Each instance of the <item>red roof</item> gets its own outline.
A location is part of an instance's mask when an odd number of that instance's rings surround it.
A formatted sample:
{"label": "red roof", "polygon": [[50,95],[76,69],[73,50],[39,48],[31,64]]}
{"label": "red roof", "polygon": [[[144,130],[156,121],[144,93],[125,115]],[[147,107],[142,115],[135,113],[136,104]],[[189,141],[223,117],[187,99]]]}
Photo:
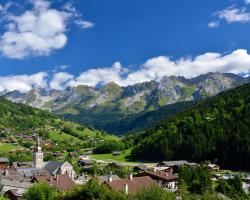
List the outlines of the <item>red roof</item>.
{"label": "red roof", "polygon": [[67,175],[66,174],[62,174],[54,177],[50,175],[48,176],[35,176],[35,180],[38,182],[46,183],[50,185],[51,186],[55,187],[60,190],[65,190],[73,188],[74,184],[74,183],[71,178]]}
{"label": "red roof", "polygon": [[165,171],[159,172],[155,172],[147,171],[145,172],[144,172],[138,175],[139,176],[149,176],[154,179],[159,179],[167,181],[171,181],[179,179],[178,178],[177,176],[170,172],[163,172]]}
{"label": "red roof", "polygon": [[105,184],[109,187],[113,189],[120,190],[125,192],[125,184],[129,185],[128,186],[128,193],[134,193],[139,191],[145,188],[147,189],[152,187],[156,182],[148,176],[144,176],[140,177],[134,177],[132,180],[128,179],[113,180],[112,182],[107,182],[103,183]]}

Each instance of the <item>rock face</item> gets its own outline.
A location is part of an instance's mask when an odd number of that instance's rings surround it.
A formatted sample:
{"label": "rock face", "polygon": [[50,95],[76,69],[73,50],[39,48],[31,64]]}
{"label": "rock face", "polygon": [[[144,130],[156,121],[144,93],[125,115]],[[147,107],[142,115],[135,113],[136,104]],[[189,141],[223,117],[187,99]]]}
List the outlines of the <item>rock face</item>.
{"label": "rock face", "polygon": [[151,111],[155,110],[163,106],[185,101],[197,100],[215,95],[223,91],[230,89],[248,82],[250,82],[250,78],[244,78],[234,74],[210,73],[189,79],[182,77],[177,77],[173,76],[169,77],[163,77],[160,82],[153,81],[122,87],[113,82],[109,83],[101,88],[97,88],[81,85],[69,88],[63,91],[51,90],[48,91],[40,88],[35,88],[27,93],[22,93],[18,91],[4,92],[2,95],[8,99],[15,102],[22,103],[35,107],[51,111],[75,121],[96,126],[97,121],[101,119],[103,123],[110,119],[118,120],[128,116],[133,117],[134,114]]}

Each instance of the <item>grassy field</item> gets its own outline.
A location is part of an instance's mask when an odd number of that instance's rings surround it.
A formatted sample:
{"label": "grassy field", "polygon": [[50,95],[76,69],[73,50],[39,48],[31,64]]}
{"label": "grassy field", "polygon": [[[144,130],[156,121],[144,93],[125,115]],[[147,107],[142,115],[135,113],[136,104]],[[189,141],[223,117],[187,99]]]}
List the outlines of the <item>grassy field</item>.
{"label": "grassy field", "polygon": [[127,150],[122,153],[123,154],[116,156],[111,155],[113,154],[93,154],[89,157],[92,159],[97,161],[110,162],[116,162],[123,163],[129,165],[133,165],[144,164],[150,166],[152,166],[156,164],[157,163],[153,163],[141,161],[132,161],[129,159],[130,151],[132,150]]}
{"label": "grassy field", "polygon": [[64,134],[66,133],[59,134],[59,133],[55,131],[51,131],[53,132],[49,132],[51,133],[49,134],[51,139],[54,141],[59,141],[70,140],[74,142],[80,142],[81,140],[75,137],[68,134]]}
{"label": "grassy field", "polygon": [[75,131],[73,132],[80,136],[89,136],[94,137],[99,136],[105,140],[116,140],[119,138],[113,135],[107,134],[102,134],[102,133],[98,131],[94,131],[87,128],[84,129],[84,131],[80,131],[75,128],[73,128],[72,131]]}
{"label": "grassy field", "polygon": [[18,146],[11,144],[0,144],[0,152],[3,153],[9,153],[9,151],[16,149],[22,148],[20,147],[22,146]]}

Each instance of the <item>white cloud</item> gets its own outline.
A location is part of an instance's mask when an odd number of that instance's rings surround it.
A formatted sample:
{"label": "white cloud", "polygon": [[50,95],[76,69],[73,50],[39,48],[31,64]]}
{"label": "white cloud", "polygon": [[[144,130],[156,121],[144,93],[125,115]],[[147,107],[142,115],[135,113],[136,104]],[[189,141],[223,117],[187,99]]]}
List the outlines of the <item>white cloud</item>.
{"label": "white cloud", "polygon": [[245,4],[250,4],[250,0],[245,0]]}
{"label": "white cloud", "polygon": [[30,90],[35,87],[39,87],[46,88],[47,86],[47,78],[48,74],[44,72],[40,72],[29,76],[30,75],[26,75],[8,76],[0,76],[0,90],[1,92],[5,91],[9,91],[18,90],[24,92],[26,92]]}
{"label": "white cloud", "polygon": [[107,67],[92,69],[83,72],[78,76],[74,76],[71,74],[64,72],[55,72],[49,80],[47,73],[42,72],[29,76],[25,75],[17,76],[0,77],[0,91],[9,90],[7,91],[17,90],[26,91],[35,86],[44,87],[45,89],[48,85],[49,88],[62,90],[69,86],[86,85],[93,86],[102,85],[107,83],[113,81],[122,86],[125,86],[137,83],[154,80],[159,81],[165,76],[182,76],[189,78],[211,72],[231,73],[240,74],[249,74],[250,70],[250,54],[248,54],[247,50],[239,49],[231,53],[223,55],[224,54],[210,52],[191,58],[181,58],[174,60],[167,56],[161,56],[152,58],[148,60],[143,64],[135,71],[131,71],[127,68],[122,66],[120,62],[114,63],[111,67]]}
{"label": "white cloud", "polygon": [[[66,34],[68,26],[71,20],[75,21],[76,20],[81,21],[81,15],[75,10],[69,8],[62,10],[54,9],[49,1],[45,0],[32,0],[32,9],[26,11],[19,15],[15,15],[10,13],[5,16],[7,19],[7,23],[5,26],[5,31],[1,37],[0,42],[0,52],[5,56],[9,58],[16,59],[21,59],[32,56],[50,55],[54,50],[61,49],[67,44],[68,38]],[[4,9],[0,6],[0,11]],[[90,26],[90,24],[85,24],[85,26]]]}
{"label": "white cloud", "polygon": [[52,89],[61,90],[65,88],[65,84],[73,78],[73,75],[70,74],[65,72],[60,72],[55,74],[54,74],[51,82],[50,83],[50,88]]}
{"label": "white cloud", "polygon": [[237,23],[235,22],[243,23],[250,22],[250,13],[248,12],[247,12],[246,8],[243,8],[239,9],[234,7],[236,6],[232,6],[217,12],[216,11],[215,16],[217,16],[220,20],[224,20],[228,23]]}
{"label": "white cloud", "polygon": [[75,20],[75,24],[79,26],[80,28],[85,29],[94,27],[95,24],[89,21],[79,20]]}
{"label": "white cloud", "polygon": [[219,27],[220,24],[219,21],[213,21],[208,23],[208,27],[212,29],[212,28],[216,28]]}
{"label": "white cloud", "polygon": [[80,74],[80,76],[76,77],[74,80],[70,81],[68,85],[70,86],[85,85],[95,86],[99,84],[105,84],[109,82],[113,81],[119,84],[122,84],[121,76],[127,69],[122,67],[121,64],[122,63],[116,62],[110,67],[103,68],[91,69],[87,71]]}

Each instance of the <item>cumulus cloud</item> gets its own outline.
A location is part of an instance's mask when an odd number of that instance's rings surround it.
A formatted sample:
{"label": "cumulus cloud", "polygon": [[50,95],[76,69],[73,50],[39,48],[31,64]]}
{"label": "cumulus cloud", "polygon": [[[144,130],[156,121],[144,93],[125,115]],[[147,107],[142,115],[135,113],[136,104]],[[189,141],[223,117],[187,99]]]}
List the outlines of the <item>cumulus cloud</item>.
{"label": "cumulus cloud", "polygon": [[245,2],[245,4],[250,4],[250,0],[244,0]]}
{"label": "cumulus cloud", "polygon": [[219,11],[214,14],[216,16],[221,20],[224,20],[228,23],[237,23],[235,22],[241,23],[245,23],[250,21],[250,13],[246,11],[248,10],[245,8],[241,8],[241,9],[234,7],[236,6],[232,6],[220,11]]}
{"label": "cumulus cloud", "polygon": [[18,90],[22,92],[26,92],[30,90],[35,87],[47,88],[47,78],[48,74],[44,72],[40,72],[32,75],[25,75],[7,76],[0,76],[0,92],[7,91],[11,91]]}
{"label": "cumulus cloud", "polygon": [[117,84],[121,84],[122,86],[122,81],[121,76],[128,71],[127,70],[127,69],[122,67],[121,63],[120,62],[116,62],[110,67],[100,68],[87,70],[87,71],[80,74],[81,75],[75,78],[75,79],[70,81],[68,84],[70,86],[85,85],[96,86],[99,84],[105,84],[112,81],[116,82]]}
{"label": "cumulus cloud", "polygon": [[122,86],[125,86],[137,83],[154,80],[159,81],[165,76],[182,76],[189,78],[211,72],[231,73],[244,75],[250,73],[250,54],[248,54],[247,50],[239,49],[228,54],[224,54],[209,52],[192,58],[192,57],[187,58],[185,57],[174,60],[167,56],[162,56],[151,58],[141,65],[140,65],[138,69],[133,71],[128,68],[122,66],[120,62],[115,63],[109,67],[102,67],[88,70],[83,72],[77,76],[64,72],[56,72],[48,77],[47,73],[42,72],[29,76],[25,75],[19,76],[14,76],[0,77],[0,91],[9,90],[7,91],[18,90],[25,91],[29,90],[33,87],[41,87],[62,90],[69,86],[73,87],[79,85],[85,85],[94,86],[103,85],[109,82],[113,81]]}
{"label": "cumulus cloud", "polygon": [[[46,0],[34,0],[30,1],[32,5],[32,9],[26,10],[22,13],[20,15],[16,15],[12,13],[5,14],[6,21],[5,28],[5,32],[1,35],[0,44],[0,52],[5,56],[9,58],[16,59],[21,59],[32,56],[50,55],[52,51],[63,48],[66,44],[68,40],[67,33],[68,26],[71,20],[76,21],[74,20],[83,21],[79,12],[73,9],[66,8],[61,10],[53,8],[52,7],[50,2]],[[6,10],[2,5],[0,9],[2,12]],[[86,28],[91,25],[85,24]]]}
{"label": "cumulus cloud", "polygon": [[55,74],[54,74],[52,78],[52,81],[50,83],[50,88],[52,89],[61,90],[65,88],[66,83],[74,77],[74,76],[68,73],[64,72],[59,72]]}

